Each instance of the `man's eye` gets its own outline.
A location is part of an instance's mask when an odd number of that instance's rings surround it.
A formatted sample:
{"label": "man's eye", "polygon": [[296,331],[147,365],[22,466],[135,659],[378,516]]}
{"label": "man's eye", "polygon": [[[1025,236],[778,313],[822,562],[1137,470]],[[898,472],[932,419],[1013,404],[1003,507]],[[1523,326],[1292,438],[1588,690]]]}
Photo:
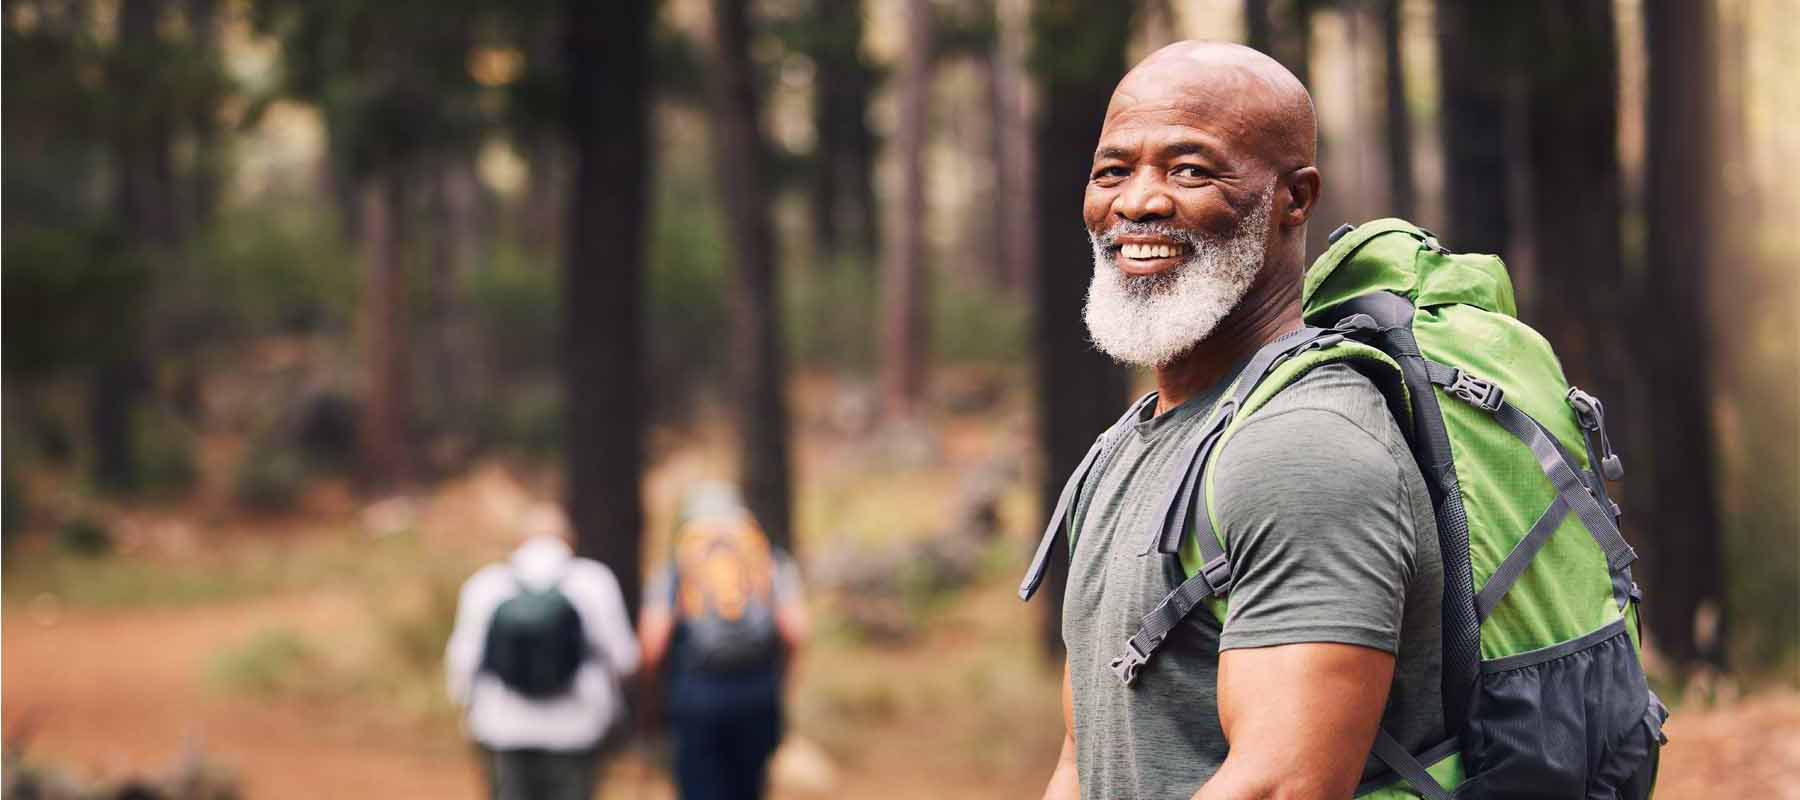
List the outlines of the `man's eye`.
{"label": "man's eye", "polygon": [[1177,177],[1203,179],[1209,177],[1208,173],[1200,167],[1195,165],[1181,165],[1172,170],[1171,174]]}
{"label": "man's eye", "polygon": [[1122,167],[1118,166],[1110,166],[1097,169],[1094,173],[1093,179],[1097,181],[1102,180],[1123,178],[1129,175],[1129,171]]}

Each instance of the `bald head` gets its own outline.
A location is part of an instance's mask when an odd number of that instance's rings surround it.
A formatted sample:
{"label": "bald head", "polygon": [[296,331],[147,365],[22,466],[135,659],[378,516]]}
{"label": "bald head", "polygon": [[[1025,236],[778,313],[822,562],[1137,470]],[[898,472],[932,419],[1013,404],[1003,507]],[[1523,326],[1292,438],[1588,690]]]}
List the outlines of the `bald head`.
{"label": "bald head", "polygon": [[1316,152],[1316,124],[1312,100],[1305,86],[1283,65],[1257,50],[1233,43],[1209,41],[1184,41],[1165,46],[1144,59],[1123,78],[1115,90],[1106,112],[1109,124],[1116,115],[1168,109],[1179,110],[1219,121],[1220,133],[1230,137],[1222,144],[1265,160],[1278,174],[1314,164]]}

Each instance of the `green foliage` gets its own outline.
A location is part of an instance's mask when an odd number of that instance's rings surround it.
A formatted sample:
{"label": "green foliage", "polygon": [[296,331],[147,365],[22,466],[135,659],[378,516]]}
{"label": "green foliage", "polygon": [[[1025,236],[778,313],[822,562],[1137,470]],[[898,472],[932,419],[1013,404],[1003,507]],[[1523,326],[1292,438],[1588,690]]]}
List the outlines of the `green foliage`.
{"label": "green foliage", "polygon": [[0,248],[6,266],[2,344],[7,373],[28,378],[48,375],[63,370],[95,366],[129,351],[134,345],[132,320],[138,315],[138,300],[148,284],[149,266],[141,253],[130,250],[106,229],[22,228],[9,224]]}
{"label": "green foliage", "polygon": [[1031,350],[1027,332],[1032,319],[1029,307],[1019,293],[972,280],[959,280],[961,276],[943,275],[935,282],[934,301],[931,306],[931,351],[936,362],[963,362],[1012,363]]}
{"label": "green foliage", "polygon": [[548,457],[561,453],[564,427],[563,396],[560,383],[552,380],[538,380],[510,386],[507,392],[500,392],[480,424],[484,442],[504,448],[517,450],[533,456]]}
{"label": "green foliage", "polygon": [[92,517],[83,515],[74,518],[62,524],[57,531],[55,542],[59,549],[69,554],[85,558],[96,558],[110,554],[114,549],[114,541],[110,529],[102,522]]}
{"label": "green foliage", "polygon": [[730,347],[727,299],[730,291],[728,255],[715,195],[707,189],[709,176],[690,165],[670,164],[658,181],[656,203],[647,251],[649,270],[646,280],[649,303],[647,318],[650,334],[647,340],[650,378],[658,399],[656,407],[665,407],[688,396],[692,387],[710,378],[721,377]]}
{"label": "green foliage", "polygon": [[299,634],[287,627],[271,627],[257,633],[251,638],[212,657],[206,666],[206,679],[209,685],[221,690],[264,697],[298,693],[318,685],[322,663],[316,649]]}
{"label": "green foliage", "polygon": [[536,261],[515,241],[498,242],[491,263],[469,275],[464,288],[467,300],[478,321],[481,336],[491,349],[497,364],[512,375],[553,369],[558,348],[560,274],[556,264]]}
{"label": "green foliage", "polygon": [[234,482],[234,493],[239,503],[254,511],[272,513],[290,510],[295,507],[305,487],[309,474],[307,460],[298,450],[278,444],[262,444],[252,448],[238,467]]}
{"label": "green foliage", "polygon": [[164,343],[179,351],[214,343],[221,338],[349,328],[358,288],[355,260],[340,237],[334,219],[309,202],[281,200],[274,202],[223,209],[219,221],[206,232],[193,256],[158,272],[158,312],[154,321]]}
{"label": "green foliage", "polygon": [[187,425],[170,412],[158,406],[149,406],[138,410],[133,416],[134,456],[137,462],[134,474],[135,490],[152,495],[167,496],[176,495],[192,487],[200,476],[195,457],[196,437]]}
{"label": "green foliage", "polygon": [[808,271],[788,270],[786,290],[785,317],[788,347],[796,364],[867,368],[873,365],[877,346],[875,321],[879,318],[878,286],[879,276],[874,265],[861,259],[847,257],[839,262],[818,264]]}

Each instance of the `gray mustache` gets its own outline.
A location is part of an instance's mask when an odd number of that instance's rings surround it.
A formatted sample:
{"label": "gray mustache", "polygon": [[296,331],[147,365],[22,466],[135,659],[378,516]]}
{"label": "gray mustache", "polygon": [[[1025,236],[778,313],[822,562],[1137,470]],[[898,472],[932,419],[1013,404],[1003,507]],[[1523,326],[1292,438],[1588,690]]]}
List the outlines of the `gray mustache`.
{"label": "gray mustache", "polygon": [[1090,238],[1094,243],[1110,250],[1118,247],[1117,239],[1126,236],[1158,236],[1182,243],[1195,251],[1201,249],[1202,243],[1199,237],[1190,231],[1159,223],[1122,222],[1103,232],[1097,234],[1090,232]]}

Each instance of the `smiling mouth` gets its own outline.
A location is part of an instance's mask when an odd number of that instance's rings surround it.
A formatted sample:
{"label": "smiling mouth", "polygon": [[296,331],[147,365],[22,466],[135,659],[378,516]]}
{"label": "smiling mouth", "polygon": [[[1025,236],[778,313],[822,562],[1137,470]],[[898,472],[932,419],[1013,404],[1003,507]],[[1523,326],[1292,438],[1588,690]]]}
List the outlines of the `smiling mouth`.
{"label": "smiling mouth", "polygon": [[1187,245],[1177,244],[1153,244],[1128,243],[1120,245],[1119,254],[1126,259],[1137,261],[1153,261],[1170,258],[1185,257],[1189,251]]}

